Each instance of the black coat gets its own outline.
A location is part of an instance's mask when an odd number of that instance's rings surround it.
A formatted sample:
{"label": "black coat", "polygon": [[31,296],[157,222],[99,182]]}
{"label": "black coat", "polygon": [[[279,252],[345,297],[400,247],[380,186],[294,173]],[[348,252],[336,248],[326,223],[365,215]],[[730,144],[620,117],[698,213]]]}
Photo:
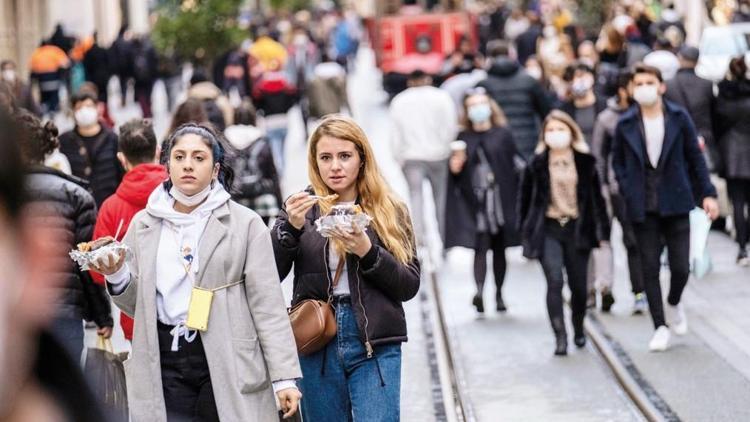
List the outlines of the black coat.
{"label": "black coat", "polygon": [[750,81],[732,81],[724,80],[719,85],[719,99],[717,103],[718,125],[721,129],[718,142],[723,158],[724,165],[722,173],[725,177],[733,179],[750,179],[750,118]]}
{"label": "black coat", "polygon": [[520,63],[525,64],[529,57],[536,55],[538,39],[542,36],[542,29],[541,25],[532,25],[523,33],[518,36],[515,41],[517,54],[518,59]]}
{"label": "black coat", "polygon": [[[408,265],[400,264],[384,246],[371,227],[367,231],[373,246],[369,253],[361,258],[347,253],[347,270],[352,302],[361,340],[373,346],[407,341],[407,327],[402,302],[409,300],[418,293],[420,282],[420,265],[414,250],[414,257]],[[315,221],[319,216],[320,211],[316,204],[308,213],[302,230],[297,230],[288,222],[286,211],[282,210],[273,228],[272,241],[280,278],[284,279],[294,265],[294,281],[292,305],[306,299],[327,300],[331,277],[328,266],[329,242],[316,231]],[[409,216],[404,216],[399,220],[404,224],[410,224]]]}
{"label": "black coat", "polygon": [[[711,182],[705,159],[698,145],[697,134],[689,116],[683,108],[668,101],[664,101],[664,113],[665,129],[663,147],[659,162],[659,173],[661,180],[658,193],[659,214],[665,216],[686,215],[707,197],[716,197],[717,193]],[[646,161],[648,157],[645,147],[645,138],[640,108],[635,104],[622,115],[616,128],[612,149],[612,164],[621,194],[625,201],[628,215],[632,222],[643,222],[646,214]]]}
{"label": "black coat", "polygon": [[67,158],[70,164],[73,175],[89,182],[97,207],[100,207],[104,200],[115,192],[124,174],[121,164],[117,159],[118,143],[118,138],[116,134],[102,126],[102,132],[93,140],[85,139],[74,129],[59,136],[60,150]]}
{"label": "black coat", "polygon": [[[546,213],[550,205],[551,189],[548,152],[546,151],[533,157],[523,176],[519,204],[520,230],[524,256],[530,259],[538,259],[542,257],[544,248]],[[588,250],[598,247],[599,243],[609,239],[610,228],[608,215],[602,194],[595,159],[592,155],[575,151],[574,158],[578,176],[577,201],[579,217],[575,222],[575,245],[582,250]]]}
{"label": "black coat", "polygon": [[519,152],[527,159],[532,156],[538,140],[538,134],[541,120],[548,114],[550,107],[548,98],[539,82],[534,79],[521,69],[518,63],[507,58],[498,58],[488,72],[488,78],[477,85],[486,89],[491,97],[500,105],[508,119]]}
{"label": "black coat", "polygon": [[446,219],[445,248],[459,246],[473,249],[476,245],[476,218],[480,205],[472,189],[472,176],[480,161],[478,152],[481,145],[487,157],[499,187],[505,223],[503,230],[504,243],[507,247],[519,245],[516,211],[520,175],[516,169],[519,156],[510,130],[502,127],[496,127],[487,132],[464,131],[457,137],[467,143],[467,161],[461,172],[456,175],[451,174],[448,179],[446,206]]}
{"label": "black coat", "polygon": [[[78,243],[91,240],[96,219],[96,209],[93,198],[85,188],[85,181],[76,178],[47,167],[33,167],[27,179],[28,196],[30,201],[43,208],[44,217],[39,217],[35,224],[46,227],[57,235],[56,240],[60,241],[59,248],[67,252],[75,248]],[[75,262],[65,255],[65,262],[60,264],[60,268],[65,268],[66,282],[59,287],[63,291],[58,295],[57,315],[61,317],[86,319],[95,321],[99,327],[113,325],[110,310],[110,303],[103,286],[95,284],[87,271],[81,271]]]}
{"label": "black coat", "polygon": [[109,63],[109,52],[97,44],[94,44],[84,56],[83,61],[83,65],[85,70],[86,80],[94,83],[100,92],[100,97],[98,98],[107,98],[101,96],[103,92],[106,96],[106,91],[111,74],[111,67]]}
{"label": "black coat", "polygon": [[712,170],[720,171],[722,167],[721,155],[714,135],[715,123],[716,102],[713,90],[713,83],[696,75],[694,69],[684,68],[679,70],[674,78],[666,82],[667,88],[664,98],[685,108],[692,119],[698,133],[704,138],[709,149],[710,157],[713,166]]}

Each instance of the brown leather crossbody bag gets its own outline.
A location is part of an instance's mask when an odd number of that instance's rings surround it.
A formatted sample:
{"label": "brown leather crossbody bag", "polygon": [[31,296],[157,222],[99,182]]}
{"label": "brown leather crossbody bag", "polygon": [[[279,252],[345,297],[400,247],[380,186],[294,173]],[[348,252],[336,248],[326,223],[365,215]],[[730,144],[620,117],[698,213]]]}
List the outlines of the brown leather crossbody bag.
{"label": "brown leather crossbody bag", "polygon": [[335,337],[337,330],[334,308],[331,302],[333,289],[335,289],[342,275],[346,257],[340,259],[335,274],[332,288],[326,301],[315,299],[307,299],[300,302],[288,311],[298,353],[302,355],[308,355],[317,352],[327,345]]}

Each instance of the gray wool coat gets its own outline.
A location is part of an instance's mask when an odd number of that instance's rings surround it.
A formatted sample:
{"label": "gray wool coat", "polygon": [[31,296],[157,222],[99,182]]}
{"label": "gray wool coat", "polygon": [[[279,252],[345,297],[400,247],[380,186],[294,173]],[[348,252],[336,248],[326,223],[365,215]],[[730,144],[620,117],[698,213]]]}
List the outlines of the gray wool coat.
{"label": "gray wool coat", "polygon": [[[279,281],[269,231],[259,216],[252,211],[230,200],[212,212],[199,248],[201,264],[196,280],[197,286],[207,288],[222,286],[244,278],[246,282],[215,292],[206,332],[200,332],[208,363],[219,417],[223,421],[279,421],[271,381],[301,378],[297,352]],[[131,357],[125,363],[131,422],[167,422],[163,393],[157,332],[156,279],[156,260],[162,221],[143,210],[135,216],[123,241],[133,252],[127,261],[131,271],[130,284],[118,295],[111,296],[121,310],[135,318]]]}

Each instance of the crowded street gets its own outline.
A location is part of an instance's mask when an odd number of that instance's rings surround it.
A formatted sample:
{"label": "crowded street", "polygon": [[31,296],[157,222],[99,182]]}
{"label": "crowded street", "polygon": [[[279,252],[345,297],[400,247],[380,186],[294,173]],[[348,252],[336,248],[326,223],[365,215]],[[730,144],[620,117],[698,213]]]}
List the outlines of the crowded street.
{"label": "crowded street", "polygon": [[[310,6],[257,6],[253,3],[207,0],[134,6],[118,31],[93,20],[93,36],[56,24],[37,49],[1,56],[0,107],[0,261],[6,293],[0,300],[0,421],[447,421],[750,421],[750,257],[750,131],[743,119],[750,112],[749,7],[745,0],[702,5],[703,23],[698,25],[691,2],[612,1],[592,23],[582,2],[443,1],[387,2],[369,8],[353,2],[301,2]],[[226,45],[184,22],[158,25],[181,13],[197,21],[213,13],[239,34]],[[731,30],[738,47],[719,64],[715,34]],[[179,30],[201,34],[179,46]]]}

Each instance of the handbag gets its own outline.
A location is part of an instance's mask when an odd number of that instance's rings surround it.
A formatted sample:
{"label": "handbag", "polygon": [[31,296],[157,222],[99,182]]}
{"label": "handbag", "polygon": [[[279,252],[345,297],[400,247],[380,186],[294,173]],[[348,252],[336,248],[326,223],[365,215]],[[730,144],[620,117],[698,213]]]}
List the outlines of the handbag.
{"label": "handbag", "polygon": [[302,355],[309,355],[322,349],[335,337],[337,330],[333,306],[331,302],[332,297],[331,293],[338,283],[342,274],[345,258],[341,258],[338,263],[333,282],[333,286],[326,301],[315,299],[307,299],[300,302],[289,310],[289,317],[298,352]]}
{"label": "handbag", "polygon": [[96,348],[88,348],[84,369],[85,374],[100,402],[104,406],[112,421],[124,422],[128,420],[128,401],[125,375],[123,362],[127,357],[127,352],[117,354],[113,352],[111,341],[99,335]]}

